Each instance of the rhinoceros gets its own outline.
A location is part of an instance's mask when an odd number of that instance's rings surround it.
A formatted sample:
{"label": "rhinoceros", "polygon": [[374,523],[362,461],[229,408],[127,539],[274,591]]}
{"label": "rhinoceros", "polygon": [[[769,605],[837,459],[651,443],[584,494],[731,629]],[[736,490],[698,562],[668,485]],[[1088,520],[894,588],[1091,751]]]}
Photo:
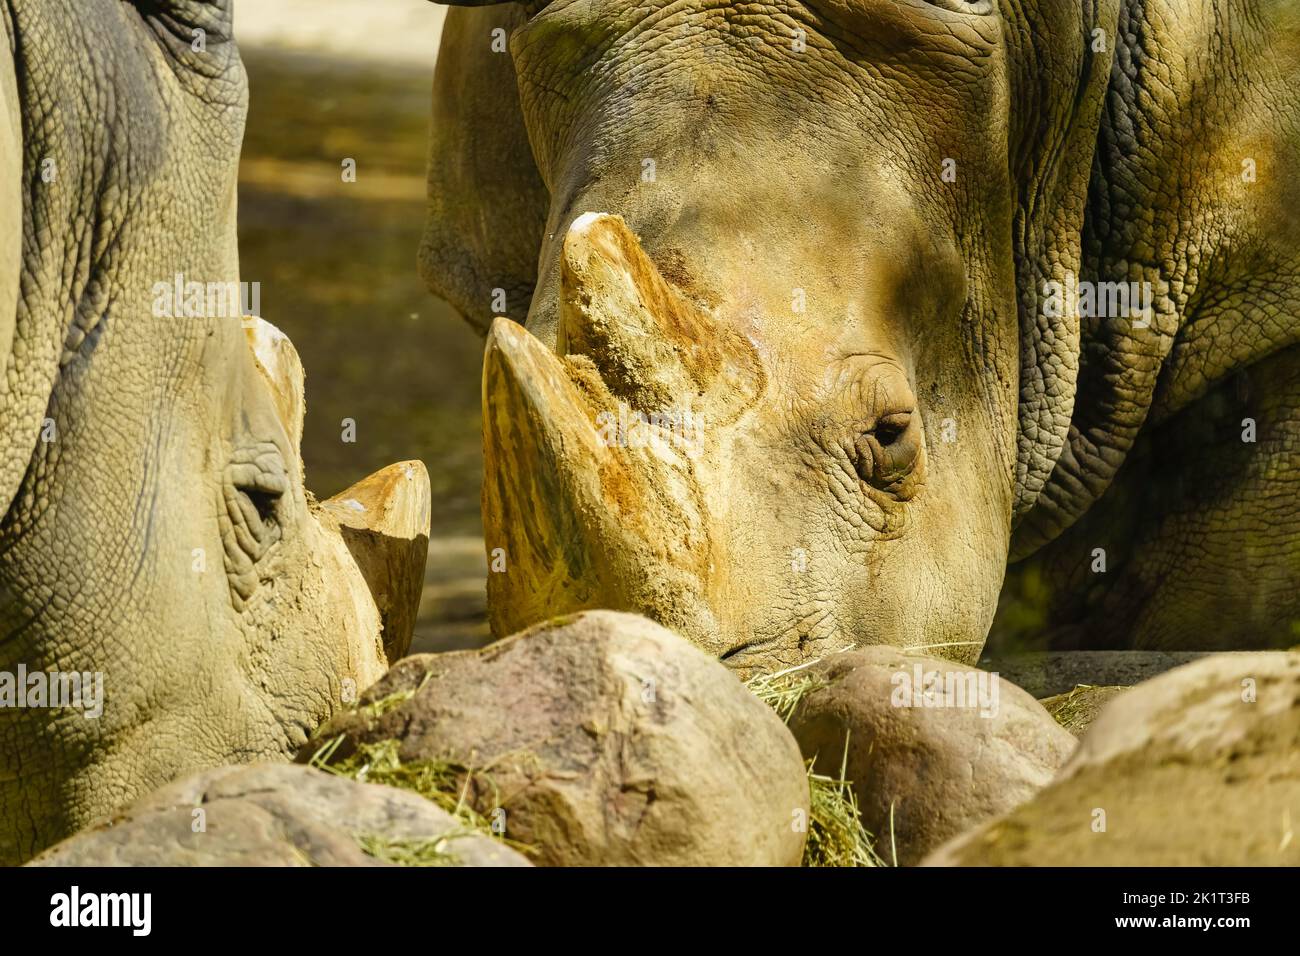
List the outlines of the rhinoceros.
{"label": "rhinoceros", "polygon": [[744,672],[790,666],[851,644],[887,643],[974,662],[987,638],[1009,561],[1036,560],[1035,592],[1049,594],[1041,626],[1056,646],[1254,647],[1293,642],[1300,613],[1300,86],[1300,5],[1290,0],[804,0],[651,4],[607,0],[453,5],[446,22],[434,85],[428,224],[420,255],[425,282],[484,333],[484,504],[491,627],[499,636],[551,615],[600,606],[650,615]]}
{"label": "rhinoceros", "polygon": [[0,300],[0,711],[0,864],[13,863],[180,775],[219,765],[292,755],[317,725],[380,675],[408,643],[428,533],[428,477],[419,461],[391,466],[319,506],[304,489],[301,458],[303,372],[291,343],[268,323],[244,314],[236,246],[235,186],[247,99],[245,76],[231,35],[230,3],[189,0],[7,0],[0,10]]}

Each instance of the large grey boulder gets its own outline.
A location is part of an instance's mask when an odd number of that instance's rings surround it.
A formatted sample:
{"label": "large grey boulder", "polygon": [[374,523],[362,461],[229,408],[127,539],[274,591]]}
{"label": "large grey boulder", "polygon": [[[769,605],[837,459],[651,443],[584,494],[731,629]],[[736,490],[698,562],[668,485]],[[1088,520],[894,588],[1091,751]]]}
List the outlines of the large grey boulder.
{"label": "large grey boulder", "polygon": [[460,821],[418,796],[390,787],[359,783],[301,765],[256,764],[212,769],[164,787],[124,811],[70,837],[44,852],[28,865],[45,866],[377,866],[399,864],[470,866],[528,866],[528,860],[491,837],[467,831]]}
{"label": "large grey boulder", "polygon": [[1126,691],[1104,707],[1055,781],[1034,799],[1000,819],[959,837],[925,862],[935,865],[1215,865],[1300,865],[1300,839],[1293,832],[1300,823],[1300,654],[1294,652],[1219,654],[1176,669]]}
{"label": "large grey boulder", "polygon": [[947,839],[1026,800],[1052,779],[1076,743],[1028,693],[994,675],[971,667],[880,645],[836,654],[806,669],[811,686],[793,713],[789,724],[806,757],[815,757],[817,772],[839,776],[848,741],[845,775],[853,784],[865,826],[876,837],[878,853],[888,862],[911,865]]}
{"label": "large grey boulder", "polygon": [[358,750],[395,745],[402,765],[458,769],[454,784],[479,814],[503,827],[506,836],[535,848],[534,862],[546,865],[797,865],[801,858],[809,793],[801,752],[781,720],[717,661],[653,622],[634,615],[596,611],[546,623],[480,650],[416,656],[402,661],[364,694],[358,710],[338,716],[320,730],[305,753],[343,737],[328,758],[331,764],[355,764]]}

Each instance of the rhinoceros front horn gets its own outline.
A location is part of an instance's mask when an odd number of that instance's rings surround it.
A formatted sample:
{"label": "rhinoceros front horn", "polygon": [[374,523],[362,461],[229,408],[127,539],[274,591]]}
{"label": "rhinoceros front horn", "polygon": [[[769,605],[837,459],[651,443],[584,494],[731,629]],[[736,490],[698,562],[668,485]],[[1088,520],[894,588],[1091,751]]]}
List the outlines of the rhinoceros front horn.
{"label": "rhinoceros front horn", "polygon": [[486,544],[489,550],[488,607],[493,635],[503,636],[550,616],[554,609],[573,610],[599,606],[607,570],[595,558],[601,529],[590,527],[604,513],[602,483],[626,484],[630,479],[620,450],[601,443],[596,426],[597,408],[573,382],[557,356],[527,330],[506,318],[497,318],[488,333],[483,372],[484,464],[483,508]]}
{"label": "rhinoceros front horn", "polygon": [[340,534],[367,585],[380,616],[384,653],[390,663],[405,655],[411,643],[421,596],[428,551],[431,511],[430,481],[426,468],[419,459],[395,463],[373,473],[320,505],[338,521]]}
{"label": "rhinoceros front horn", "polygon": [[561,299],[557,351],[562,355],[585,355],[594,363],[611,394],[644,412],[691,408],[707,416],[713,425],[726,425],[754,401],[763,388],[763,373],[754,348],[739,331],[715,320],[664,278],[620,216],[588,213],[575,219],[564,240],[561,265]]}

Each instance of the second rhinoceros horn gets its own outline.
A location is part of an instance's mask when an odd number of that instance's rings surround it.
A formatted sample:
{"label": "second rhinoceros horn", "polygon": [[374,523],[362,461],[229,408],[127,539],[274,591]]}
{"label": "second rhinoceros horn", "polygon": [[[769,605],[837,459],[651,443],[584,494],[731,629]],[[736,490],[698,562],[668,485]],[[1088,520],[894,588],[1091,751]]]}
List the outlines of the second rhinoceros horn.
{"label": "second rhinoceros horn", "polygon": [[708,415],[711,425],[725,425],[751,404],[763,388],[763,371],[753,347],[737,329],[717,321],[664,278],[620,216],[586,213],[575,219],[565,238],[561,262],[561,298],[557,353],[590,357],[611,395],[644,412],[692,407]]}

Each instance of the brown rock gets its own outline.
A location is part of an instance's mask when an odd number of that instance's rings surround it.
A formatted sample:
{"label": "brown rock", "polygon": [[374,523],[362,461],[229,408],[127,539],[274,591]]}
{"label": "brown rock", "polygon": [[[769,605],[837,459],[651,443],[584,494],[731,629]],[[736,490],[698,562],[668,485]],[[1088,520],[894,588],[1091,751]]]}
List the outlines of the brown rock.
{"label": "brown rock", "polygon": [[1009,814],[955,840],[925,861],[931,865],[1053,865],[1196,866],[1300,865],[1300,840],[1293,831],[1300,822],[1300,654],[1292,652],[1219,654],[1176,669],[1128,690],[1108,704],[1081,740],[1077,752],[1048,788]]}
{"label": "brown rock", "polygon": [[[1047,783],[1075,746],[1074,738],[1057,725],[1038,702],[1018,687],[975,668],[879,646],[839,653],[807,669],[816,684],[802,699],[789,724],[806,757],[816,757],[817,772],[839,776],[848,739],[846,777],[852,781],[867,829],[876,837],[878,853],[889,863],[896,847],[898,864],[912,864],[945,840],[1024,801]],[[926,698],[927,675],[938,675],[939,689],[951,689],[950,696]],[[982,703],[977,690],[981,681],[988,695]],[[927,701],[945,702],[946,706],[927,706]]]}
{"label": "brown rock", "polygon": [[781,721],[718,662],[655,623],[633,615],[596,611],[546,623],[483,649],[407,658],[362,696],[362,708],[335,718],[318,732],[308,751],[342,734],[345,740],[329,759],[344,760],[359,747],[397,739],[402,763],[434,762],[469,769],[468,800],[488,819],[504,809],[506,836],[536,848],[535,862],[548,865],[794,865],[800,862],[804,836],[794,825],[808,809],[808,786],[798,747]]}
{"label": "brown rock", "polygon": [[419,796],[389,787],[358,783],[300,765],[254,764],[213,769],[166,786],[122,812],[80,832],[47,850],[28,865],[42,866],[379,866],[418,860],[425,865],[482,866],[528,866],[527,859],[490,837],[466,832],[460,822]]}

